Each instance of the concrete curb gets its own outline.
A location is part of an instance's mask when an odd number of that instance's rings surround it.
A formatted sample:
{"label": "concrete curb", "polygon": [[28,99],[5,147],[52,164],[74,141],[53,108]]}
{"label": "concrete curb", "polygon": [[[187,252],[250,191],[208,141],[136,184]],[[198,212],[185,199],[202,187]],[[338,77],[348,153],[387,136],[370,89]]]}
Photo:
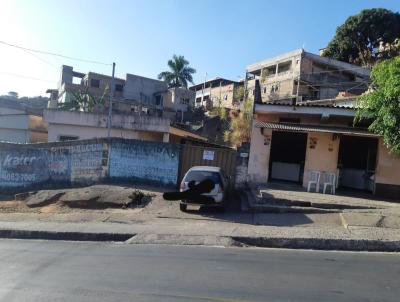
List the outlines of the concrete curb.
{"label": "concrete curb", "polygon": [[299,213],[306,214],[319,213],[323,214],[328,213],[337,213],[342,210],[325,208],[311,207],[311,203],[298,203],[290,205],[279,204],[269,203],[263,203],[261,197],[257,195],[257,190],[253,188],[249,190],[245,190],[245,202],[242,202],[242,209],[244,212],[255,213]]}
{"label": "concrete curb", "polygon": [[335,239],[313,238],[279,238],[257,237],[232,237],[233,241],[249,246],[275,248],[304,249],[325,250],[357,251],[384,252],[400,252],[400,241],[392,241],[360,239]]}
{"label": "concrete curb", "polygon": [[135,236],[135,234],[117,233],[103,233],[81,232],[70,232],[48,231],[26,230],[0,229],[0,238],[17,239],[31,239],[54,240],[77,241],[125,241]]}
{"label": "concrete curb", "polygon": [[292,213],[315,214],[338,213],[342,212],[340,210],[332,209],[327,209],[311,207],[288,206],[283,206],[273,205],[263,204],[265,205],[259,204],[261,205],[254,205],[250,207],[247,211],[247,212],[254,213]]}
{"label": "concrete curb", "polygon": [[272,237],[230,236],[198,235],[162,234],[145,234],[111,233],[79,232],[27,230],[0,229],[0,238],[15,239],[30,239],[53,240],[77,241],[118,242],[123,242],[129,244],[156,244],[179,245],[199,245],[214,246],[237,247],[252,247],[275,248],[302,249],[325,250],[356,251],[385,252],[400,252],[400,241],[379,240],[357,239],[337,239],[315,238],[294,238]]}

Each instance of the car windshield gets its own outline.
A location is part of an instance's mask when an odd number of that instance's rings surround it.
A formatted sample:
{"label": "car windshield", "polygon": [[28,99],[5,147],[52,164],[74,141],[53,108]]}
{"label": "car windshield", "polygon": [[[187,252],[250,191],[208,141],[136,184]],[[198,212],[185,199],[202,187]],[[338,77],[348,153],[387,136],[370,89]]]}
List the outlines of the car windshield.
{"label": "car windshield", "polygon": [[221,179],[220,175],[218,172],[202,171],[191,171],[186,175],[185,180],[186,182],[193,181],[200,182],[206,179],[210,179],[214,181],[214,183],[218,184],[222,182]]}

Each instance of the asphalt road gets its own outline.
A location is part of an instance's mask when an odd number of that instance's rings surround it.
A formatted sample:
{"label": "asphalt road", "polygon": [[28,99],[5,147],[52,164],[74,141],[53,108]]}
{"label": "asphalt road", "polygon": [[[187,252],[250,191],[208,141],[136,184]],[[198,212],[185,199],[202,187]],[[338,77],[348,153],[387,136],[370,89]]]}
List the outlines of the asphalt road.
{"label": "asphalt road", "polygon": [[363,301],[399,301],[400,291],[400,254],[327,252],[262,249],[143,245],[133,245],[110,243],[85,243],[52,241],[0,240],[0,301],[192,301]]}

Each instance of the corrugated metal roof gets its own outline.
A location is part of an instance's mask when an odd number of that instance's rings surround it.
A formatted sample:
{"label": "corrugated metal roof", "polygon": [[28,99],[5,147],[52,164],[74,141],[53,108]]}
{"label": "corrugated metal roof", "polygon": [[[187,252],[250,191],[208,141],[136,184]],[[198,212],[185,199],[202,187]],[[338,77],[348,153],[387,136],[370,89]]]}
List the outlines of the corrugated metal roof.
{"label": "corrugated metal roof", "polygon": [[299,103],[295,105],[288,103],[267,102],[266,102],[264,103],[260,103],[257,105],[273,105],[277,106],[304,107],[314,107],[331,108],[335,108],[350,109],[354,110],[354,107],[350,105],[340,105],[331,103],[329,104],[323,104],[303,103]]}
{"label": "corrugated metal roof", "polygon": [[380,136],[370,132],[366,129],[362,128],[346,127],[342,126],[324,125],[297,124],[291,123],[281,123],[267,122],[255,121],[255,127],[260,128],[264,128],[276,130],[280,131],[301,132],[312,132],[333,133],[344,134],[365,136],[374,137],[378,137]]}

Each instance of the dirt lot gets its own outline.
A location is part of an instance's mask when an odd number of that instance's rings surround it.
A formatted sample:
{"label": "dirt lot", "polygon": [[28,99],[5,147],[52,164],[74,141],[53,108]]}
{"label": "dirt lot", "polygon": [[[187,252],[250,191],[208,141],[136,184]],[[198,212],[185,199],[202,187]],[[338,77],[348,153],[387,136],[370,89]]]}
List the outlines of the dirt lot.
{"label": "dirt lot", "polygon": [[142,209],[154,199],[162,198],[162,193],[159,188],[142,186],[141,188],[125,186],[105,185],[95,185],[87,187],[67,189],[47,190],[43,190],[35,192],[29,192],[29,194],[19,194],[15,197],[11,196],[3,196],[0,200],[0,213],[67,213],[87,211],[125,210]]}

